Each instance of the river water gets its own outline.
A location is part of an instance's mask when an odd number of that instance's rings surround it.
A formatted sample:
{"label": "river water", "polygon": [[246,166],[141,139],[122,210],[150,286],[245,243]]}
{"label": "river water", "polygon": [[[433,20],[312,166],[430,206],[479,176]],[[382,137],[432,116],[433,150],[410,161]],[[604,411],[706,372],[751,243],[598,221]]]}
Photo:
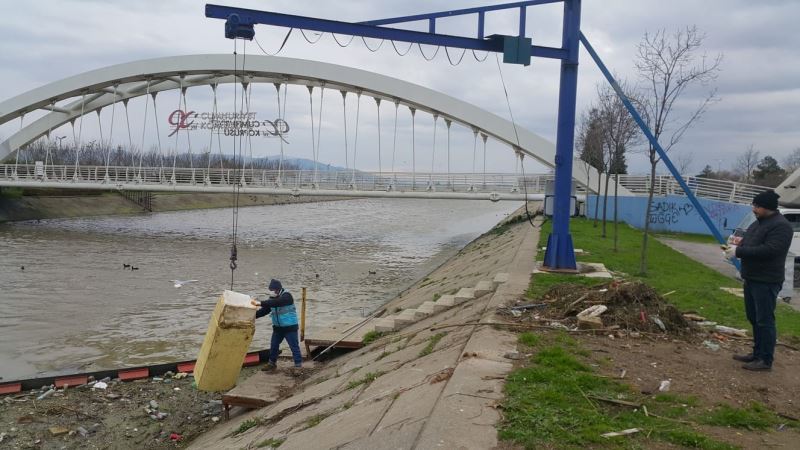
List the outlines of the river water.
{"label": "river water", "polygon": [[[210,314],[221,291],[230,287],[231,275],[228,264],[232,216],[231,209],[213,209],[132,216],[100,217],[0,224],[0,376],[5,380],[50,373],[95,370],[195,358],[207,327]],[[239,210],[239,266],[234,275],[234,291],[264,296],[269,278],[279,278],[299,301],[301,286],[308,286],[308,335],[341,317],[357,317],[370,313],[462,248],[520,205],[508,202],[362,199],[304,204],[249,207]],[[253,349],[268,348],[269,317],[258,320]],[[199,280],[175,289],[172,280]],[[139,267],[136,271],[122,268],[124,263]]]}

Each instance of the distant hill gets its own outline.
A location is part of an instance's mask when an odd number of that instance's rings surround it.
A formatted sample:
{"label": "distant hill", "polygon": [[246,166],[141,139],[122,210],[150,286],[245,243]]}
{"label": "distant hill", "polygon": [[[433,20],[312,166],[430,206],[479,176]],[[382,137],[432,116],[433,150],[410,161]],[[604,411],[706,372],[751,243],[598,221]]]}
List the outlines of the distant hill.
{"label": "distant hill", "polygon": [[[314,161],[306,158],[300,158],[287,155],[282,158],[285,164],[290,164],[297,167],[301,170],[313,170],[315,166]],[[328,164],[318,161],[317,164],[317,169],[320,171],[342,171],[349,170],[343,167]],[[278,161],[280,158],[279,154],[274,156],[270,156],[257,158],[253,158],[254,161]]]}

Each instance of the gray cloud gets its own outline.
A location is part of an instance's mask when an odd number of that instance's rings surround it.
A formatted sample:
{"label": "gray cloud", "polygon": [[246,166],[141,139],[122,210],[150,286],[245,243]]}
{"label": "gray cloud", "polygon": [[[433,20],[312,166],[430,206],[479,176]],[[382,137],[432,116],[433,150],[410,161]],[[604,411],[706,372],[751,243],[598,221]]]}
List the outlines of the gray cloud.
{"label": "gray cloud", "polygon": [[[800,144],[800,64],[795,57],[800,39],[800,31],[794,22],[800,15],[799,1],[754,2],[746,0],[678,0],[670,2],[631,0],[603,1],[583,1],[582,28],[611,69],[634,82],[633,63],[637,44],[645,32],[696,25],[705,32],[708,54],[724,53],[723,69],[716,84],[720,99],[674,151],[694,154],[693,172],[705,165],[732,160],[749,146],[780,159]],[[145,58],[194,53],[231,53],[234,44],[223,37],[223,22],[204,18],[202,1],[49,1],[0,4],[0,99],[6,99],[49,82],[100,67]],[[425,85],[470,102],[508,118],[506,102],[493,55],[480,64],[468,53],[460,66],[451,67],[442,50],[432,62],[426,62],[415,47],[406,57],[396,56],[389,43],[373,54],[358,40],[343,50],[327,35],[316,45],[307,44],[296,31],[280,55],[312,59],[370,70]],[[536,59],[530,67],[504,65],[502,69],[517,123],[555,141],[559,62]],[[268,7],[279,12],[354,21],[480,5],[485,2],[426,1],[386,2],[260,1],[248,0],[232,2],[239,6],[256,9]],[[528,8],[528,33],[538,45],[560,45],[561,4]],[[344,161],[340,98],[327,92],[321,154],[340,166]],[[289,119],[298,122],[289,152],[305,156],[311,152],[307,94],[300,90],[290,90]],[[583,51],[579,83],[579,113],[592,103],[601,75]],[[451,146],[457,147],[459,170],[472,170],[472,132],[454,128]],[[374,103],[370,99],[361,127],[359,150],[378,145]],[[488,15],[487,33],[513,34],[518,24],[516,12]],[[253,108],[275,117],[274,89],[257,87]],[[276,50],[287,30],[257,27],[258,40],[267,51]],[[466,35],[474,31],[473,17],[439,22],[438,31]],[[514,159],[493,143],[488,169],[510,171]],[[430,167],[431,118],[420,119],[417,139]],[[409,161],[410,123],[405,116],[397,133],[404,161]],[[210,89],[191,90],[189,103],[210,109]],[[394,112],[386,105],[382,110],[382,143],[386,149]],[[141,131],[143,102],[131,102],[131,126]],[[705,89],[692,90],[681,104],[683,113],[700,99]],[[161,115],[178,102],[176,95],[162,94],[158,101]],[[630,157],[632,171],[644,171],[646,162],[640,155]],[[96,118],[87,121],[84,137],[96,138]],[[364,166],[377,168],[377,156],[364,150]],[[20,123],[0,125],[0,135],[9,136]],[[436,155],[442,155],[444,128],[440,122]],[[268,154],[275,154],[275,143],[260,145]],[[115,127],[114,136],[127,136],[124,130]],[[348,107],[350,124],[354,123],[354,108]],[[261,53],[252,43],[247,52]],[[408,28],[425,29],[424,24],[413,24]],[[155,142],[150,132],[146,147]],[[72,134],[66,126],[58,134]]]}

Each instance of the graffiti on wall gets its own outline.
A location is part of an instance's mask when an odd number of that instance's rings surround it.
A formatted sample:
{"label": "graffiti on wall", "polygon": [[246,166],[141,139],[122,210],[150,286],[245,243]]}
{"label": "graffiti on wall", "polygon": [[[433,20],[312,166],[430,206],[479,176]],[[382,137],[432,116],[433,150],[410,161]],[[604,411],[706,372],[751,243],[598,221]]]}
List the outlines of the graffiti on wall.
{"label": "graffiti on wall", "polygon": [[649,220],[651,224],[674,224],[680,222],[681,218],[688,216],[693,212],[695,208],[691,203],[677,201],[666,200],[662,201],[654,201],[651,205],[649,216]]}

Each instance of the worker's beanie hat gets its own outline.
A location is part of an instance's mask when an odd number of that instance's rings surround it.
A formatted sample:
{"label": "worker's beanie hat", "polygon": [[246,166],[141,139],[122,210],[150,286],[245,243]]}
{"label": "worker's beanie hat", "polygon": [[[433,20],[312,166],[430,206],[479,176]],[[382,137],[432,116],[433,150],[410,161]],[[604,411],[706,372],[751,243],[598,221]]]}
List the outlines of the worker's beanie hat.
{"label": "worker's beanie hat", "polygon": [[758,206],[771,210],[778,210],[778,203],[779,195],[773,190],[769,190],[758,194],[754,198],[752,204]]}
{"label": "worker's beanie hat", "polygon": [[283,288],[281,282],[275,279],[271,279],[270,283],[269,284],[268,289],[274,291],[279,291]]}

